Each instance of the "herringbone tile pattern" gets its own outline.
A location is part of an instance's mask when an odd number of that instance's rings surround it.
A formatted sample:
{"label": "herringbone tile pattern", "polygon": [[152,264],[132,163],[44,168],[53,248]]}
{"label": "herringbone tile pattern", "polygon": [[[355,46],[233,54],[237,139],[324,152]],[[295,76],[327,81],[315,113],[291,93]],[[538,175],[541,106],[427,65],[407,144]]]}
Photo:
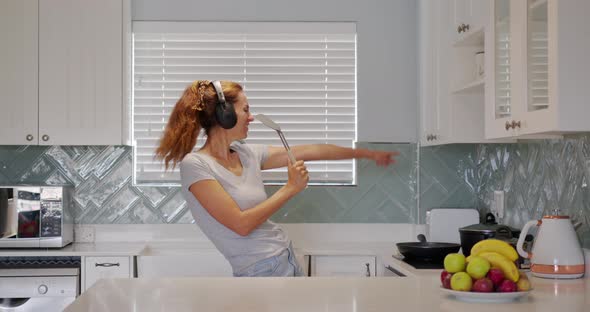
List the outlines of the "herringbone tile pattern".
{"label": "herringbone tile pattern", "polygon": [[[67,184],[75,186],[75,223],[93,224],[110,223],[191,223],[193,219],[178,187],[153,187],[132,185],[132,148],[120,146],[54,146],[50,147],[28,146],[17,147],[0,146],[0,184]],[[373,162],[361,161],[357,162],[358,186],[311,187],[288,203],[282,210],[273,216],[273,220],[280,222],[349,222],[410,223],[415,221],[416,202],[415,198],[416,182],[415,175],[416,144],[359,144],[378,149],[397,150],[401,152],[397,165],[387,168],[378,168]],[[267,193],[271,194],[278,187],[268,186]]]}
{"label": "herringbone tile pattern", "polygon": [[[578,232],[585,246],[590,246],[590,135],[578,135],[559,140],[530,141],[514,144],[464,144],[421,148],[417,151],[416,144],[377,144],[363,143],[358,146],[401,151],[397,165],[381,169],[365,159],[357,162],[357,186],[310,187],[289,202],[273,216],[273,221],[289,223],[423,223],[425,212],[434,207],[475,207],[486,213],[492,204],[494,190],[506,190],[505,223],[519,228],[527,221],[559,209],[581,223]],[[177,187],[132,186],[132,161],[131,148],[118,146],[54,146],[50,147],[32,146],[0,146],[0,185],[21,184],[70,184],[76,187],[75,201],[76,205],[75,219],[77,223],[191,223],[193,219]],[[268,186],[267,193],[275,192],[278,186]],[[417,193],[420,197],[420,208],[417,207]],[[418,153],[420,165],[418,170]]]}
{"label": "herringbone tile pattern", "polygon": [[473,181],[478,186],[477,195],[480,207],[490,207],[493,202],[493,190],[505,190],[506,202],[505,223],[518,227],[532,219],[538,219],[559,209],[560,213],[571,216],[574,222],[582,222],[577,232],[590,243],[590,189],[588,185],[590,178],[590,135],[580,135],[560,140],[547,140],[515,144],[495,144],[478,146],[477,155],[477,165]]}

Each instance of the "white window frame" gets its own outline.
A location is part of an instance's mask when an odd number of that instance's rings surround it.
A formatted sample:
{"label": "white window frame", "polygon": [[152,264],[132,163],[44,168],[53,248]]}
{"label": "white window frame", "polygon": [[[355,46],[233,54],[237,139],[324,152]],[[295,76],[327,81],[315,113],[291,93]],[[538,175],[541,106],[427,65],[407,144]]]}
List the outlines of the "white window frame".
{"label": "white window frame", "polygon": [[[357,138],[357,67],[356,24],[352,22],[185,22],[134,21],[133,26],[132,104],[133,180],[134,185],[179,186],[178,169],[163,173],[163,162],[158,170],[153,155],[155,145],[150,148],[144,141],[149,141],[154,144],[154,137],[160,137],[170,111],[186,86],[196,79],[219,80],[233,80],[243,85],[253,114],[264,113],[280,124],[290,145],[317,143],[330,143],[354,148]],[[306,162],[310,173],[310,185],[356,185],[356,162],[352,160]],[[251,124],[247,143],[264,144],[282,146],[281,141],[274,131],[255,121]],[[221,71],[203,73],[191,72],[182,73],[187,79],[165,79],[177,76],[168,73],[174,70],[181,71],[194,65],[185,66],[181,62],[188,57],[173,55],[182,49],[197,53],[188,58],[196,62],[196,67]],[[235,68],[236,57],[230,55],[235,52],[236,36],[244,38],[243,76],[238,79],[234,73],[228,74],[224,67]],[[201,56],[203,46],[198,44],[210,44],[223,59],[228,60],[228,65],[197,63],[211,56]],[[283,184],[287,178],[286,168],[263,171],[263,177],[266,185]],[[155,76],[145,68],[162,70],[162,91],[153,87],[159,83],[144,77]],[[255,82],[254,77],[282,77],[293,80],[300,74],[303,81],[282,81],[272,78]],[[301,50],[284,50],[281,45],[300,47],[295,44],[301,45]],[[295,86],[290,89],[273,89],[273,84],[282,85]],[[318,65],[318,53],[325,55],[325,65]],[[196,45],[195,51],[182,48],[181,44]],[[200,148],[206,139],[201,135],[195,148]],[[324,135],[325,139],[307,135],[307,133]],[[277,65],[269,63],[274,59],[284,62]],[[284,107],[273,104],[276,102],[288,102]],[[268,53],[280,53],[277,57],[267,57]],[[312,111],[304,114],[298,113],[302,108]],[[262,72],[248,75],[248,71],[253,72],[262,68]],[[319,76],[327,82],[312,80]],[[293,58],[293,51],[303,56]],[[322,100],[324,106],[312,105]],[[315,113],[318,109],[323,110],[325,115]],[[159,68],[154,62],[161,62],[163,67]],[[281,68],[292,68],[285,72],[280,72]],[[317,94],[325,94],[325,98],[319,99]],[[314,131],[313,126],[325,129]],[[318,44],[324,47],[325,51],[318,49]],[[161,41],[152,35],[157,33]],[[313,79],[305,81],[311,74]],[[323,73],[317,73],[320,66]],[[297,82],[303,87],[297,89]],[[317,41],[318,36],[324,41]],[[284,52],[290,56],[283,57]],[[319,84],[322,89],[316,89]]]}

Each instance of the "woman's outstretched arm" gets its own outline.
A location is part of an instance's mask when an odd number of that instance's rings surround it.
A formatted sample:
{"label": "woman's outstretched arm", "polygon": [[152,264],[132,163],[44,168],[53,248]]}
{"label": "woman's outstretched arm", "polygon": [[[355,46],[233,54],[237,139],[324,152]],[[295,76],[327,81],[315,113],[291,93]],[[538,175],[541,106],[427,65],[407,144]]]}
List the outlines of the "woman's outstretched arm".
{"label": "woman's outstretched arm", "polygon": [[[298,145],[291,148],[292,152],[297,160],[309,161],[314,160],[328,160],[351,159],[370,159],[375,161],[378,166],[386,166],[395,163],[395,156],[399,155],[399,152],[374,150],[359,148],[354,149],[330,144],[311,144],[309,145]],[[284,147],[274,146],[270,146],[268,152],[269,154],[262,167],[263,170],[284,167],[288,165],[288,156]]]}

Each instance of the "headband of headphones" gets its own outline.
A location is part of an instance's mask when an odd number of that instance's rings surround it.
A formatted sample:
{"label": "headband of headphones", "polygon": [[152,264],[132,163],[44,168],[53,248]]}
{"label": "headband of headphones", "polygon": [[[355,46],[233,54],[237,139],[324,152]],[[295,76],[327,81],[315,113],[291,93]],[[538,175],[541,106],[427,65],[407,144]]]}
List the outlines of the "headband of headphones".
{"label": "headband of headphones", "polygon": [[219,104],[225,107],[226,102],[222,89],[221,82],[217,80],[213,81],[212,80],[212,85],[213,85],[215,90],[217,94]]}

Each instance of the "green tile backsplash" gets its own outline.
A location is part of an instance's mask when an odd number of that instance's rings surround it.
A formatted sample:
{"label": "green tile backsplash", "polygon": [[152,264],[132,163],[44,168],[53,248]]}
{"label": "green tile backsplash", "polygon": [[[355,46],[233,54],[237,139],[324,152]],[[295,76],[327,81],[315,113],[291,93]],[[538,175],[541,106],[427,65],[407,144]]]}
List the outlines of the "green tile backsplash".
{"label": "green tile backsplash", "polygon": [[[77,223],[93,224],[114,223],[191,223],[193,219],[177,187],[149,187],[132,185],[132,148],[123,146],[54,146],[50,147],[28,146],[0,146],[0,184],[70,184],[75,186],[75,219]],[[400,151],[396,164],[387,168],[378,167],[372,162],[364,160],[357,161],[357,186],[331,186],[327,187],[311,186],[293,199],[271,218],[275,221],[285,223],[411,223],[416,221],[416,144],[383,144],[359,143],[358,146],[376,149]],[[278,186],[267,186],[268,194],[277,190]]]}
{"label": "green tile backsplash", "polygon": [[[386,144],[358,143],[360,147],[399,151],[398,163],[384,169],[366,160],[357,161],[357,186],[310,187],[289,202],[271,218],[276,222],[289,223],[423,223],[426,210],[436,207],[476,207],[483,215],[491,207],[494,190],[504,190],[506,194],[506,213],[505,223],[520,228],[527,220],[538,218],[558,208],[579,222],[578,233],[586,246],[590,245],[590,135],[577,135],[558,140],[527,141],[513,144],[460,144],[420,148],[415,144]],[[132,185],[132,161],[131,148],[123,146],[0,146],[0,184],[71,184],[76,186],[76,223],[189,223],[193,220],[177,187],[149,187]],[[278,186],[267,186],[267,193],[275,192]]]}

